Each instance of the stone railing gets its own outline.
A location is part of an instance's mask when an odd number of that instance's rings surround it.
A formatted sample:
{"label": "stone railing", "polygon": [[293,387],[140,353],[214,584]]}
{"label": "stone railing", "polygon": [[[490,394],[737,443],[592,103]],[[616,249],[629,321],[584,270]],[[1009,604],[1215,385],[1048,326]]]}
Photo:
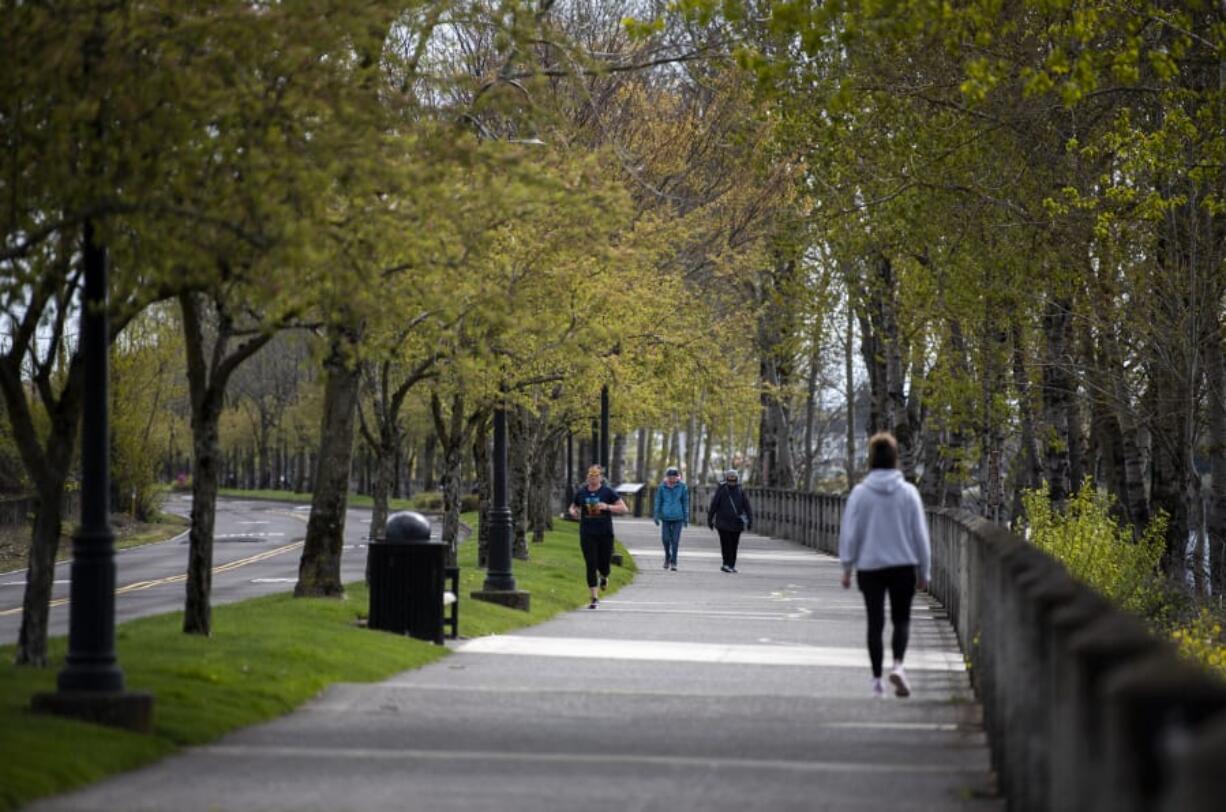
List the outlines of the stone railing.
{"label": "stone railing", "polygon": [[[1010,531],[964,512],[929,510],[934,567],[929,591],[944,607],[959,638],[984,715],[1002,791],[1012,810],[1150,810],[1199,812],[1226,808],[1226,681],[1179,657],[1170,643],[1154,637],[1139,619],[1121,612],[1088,587],[1072,578],[1062,565]],[[748,487],[755,532],[788,539],[825,553],[836,554],[844,497]],[[690,487],[694,523],[703,524],[713,487]],[[651,492],[646,493],[643,513],[650,516]]]}

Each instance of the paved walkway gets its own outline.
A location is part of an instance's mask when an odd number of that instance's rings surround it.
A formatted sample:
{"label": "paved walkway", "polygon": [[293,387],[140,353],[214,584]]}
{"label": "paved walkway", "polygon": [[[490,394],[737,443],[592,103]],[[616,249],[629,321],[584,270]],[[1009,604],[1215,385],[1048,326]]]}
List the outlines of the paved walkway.
{"label": "paved walkway", "polygon": [[991,793],[988,750],[952,629],[920,597],[915,607],[908,666],[915,694],[909,699],[871,698],[861,597],[838,586],[838,562],[785,541],[745,535],[736,575],[719,572],[718,541],[704,528],[685,529],[678,572],[663,571],[658,532],[649,521],[618,519],[618,534],[641,566],[636,581],[592,610],[579,610],[513,634],[461,642],[453,657],[374,685],[337,685],[292,715],[32,808],[36,810],[485,810],[894,810],[1003,809]]}

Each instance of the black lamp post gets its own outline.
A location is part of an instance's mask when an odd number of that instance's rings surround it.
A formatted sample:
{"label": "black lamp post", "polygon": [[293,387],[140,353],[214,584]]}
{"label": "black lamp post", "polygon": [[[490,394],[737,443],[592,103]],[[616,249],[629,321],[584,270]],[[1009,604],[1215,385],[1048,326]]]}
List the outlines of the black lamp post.
{"label": "black lamp post", "polygon": [[512,548],[513,538],[512,515],[508,504],[506,414],[504,405],[500,405],[493,413],[493,504],[489,511],[489,527],[490,533],[487,575],[481,590],[472,592],[471,597],[528,611],[530,603],[530,592],[517,590],[512,568]]}
{"label": "black lamp post", "polygon": [[81,523],[73,539],[70,596],[69,646],[65,664],[57,679],[58,692],[33,696],[33,709],[146,732],[152,729],[153,696],[146,694],[124,692],[124,677],[116,659],[114,626],[116,570],[114,560],[114,536],[109,523],[109,480],[108,355],[109,349],[107,251],[97,243],[92,222],[84,226],[84,295],[80,332],[85,397],[82,419],[82,450]]}
{"label": "black lamp post", "polygon": [[607,477],[609,473],[609,458],[610,454],[609,435],[609,393],[608,386],[604,385],[601,391],[601,404],[599,450],[599,462]]}
{"label": "black lamp post", "polygon": [[597,463],[597,465],[600,461],[600,439],[599,422],[598,418],[593,418],[591,425],[591,446],[590,463],[585,464]]}

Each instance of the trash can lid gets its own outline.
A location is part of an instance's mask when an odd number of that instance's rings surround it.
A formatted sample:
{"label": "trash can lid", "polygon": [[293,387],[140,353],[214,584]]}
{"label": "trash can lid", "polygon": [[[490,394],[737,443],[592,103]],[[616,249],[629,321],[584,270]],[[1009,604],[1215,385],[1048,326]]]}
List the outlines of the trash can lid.
{"label": "trash can lid", "polygon": [[420,513],[408,511],[394,513],[387,520],[382,541],[389,543],[404,543],[415,544],[430,543],[431,527],[429,520]]}

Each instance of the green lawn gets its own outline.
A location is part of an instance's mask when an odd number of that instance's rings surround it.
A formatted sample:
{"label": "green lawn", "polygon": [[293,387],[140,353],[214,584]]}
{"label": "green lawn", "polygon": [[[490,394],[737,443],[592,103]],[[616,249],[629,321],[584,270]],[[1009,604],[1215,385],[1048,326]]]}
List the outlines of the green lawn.
{"label": "green lawn", "polygon": [[[208,742],[231,730],[280,716],[335,683],[376,681],[446,656],[447,650],[425,642],[362,628],[356,622],[367,614],[368,596],[364,584],[350,584],[346,600],[296,599],[284,594],[214,608],[213,637],[206,639],[181,634],[179,613],[128,622],[117,628],[117,652],[128,690],[154,693],[155,732],[150,737],[28,712],[32,693],[54,690],[56,675],[63,661],[67,640],[56,637],[51,643],[52,667],[44,670],[13,667],[13,646],[0,646],[0,810],[11,810],[38,797],[61,792],[152,761],[182,746]],[[588,601],[575,524],[558,521],[558,529],[547,534],[545,542],[531,546],[532,560],[513,562],[519,588],[531,592],[531,611],[526,613],[468,599],[469,592],[482,587],[484,572],[475,569],[475,541],[461,545],[461,637],[476,637],[538,623],[562,612],[583,606]],[[633,577],[635,565],[622,548],[627,566],[613,570],[609,591],[617,590]],[[476,516],[463,517],[472,526]]]}

